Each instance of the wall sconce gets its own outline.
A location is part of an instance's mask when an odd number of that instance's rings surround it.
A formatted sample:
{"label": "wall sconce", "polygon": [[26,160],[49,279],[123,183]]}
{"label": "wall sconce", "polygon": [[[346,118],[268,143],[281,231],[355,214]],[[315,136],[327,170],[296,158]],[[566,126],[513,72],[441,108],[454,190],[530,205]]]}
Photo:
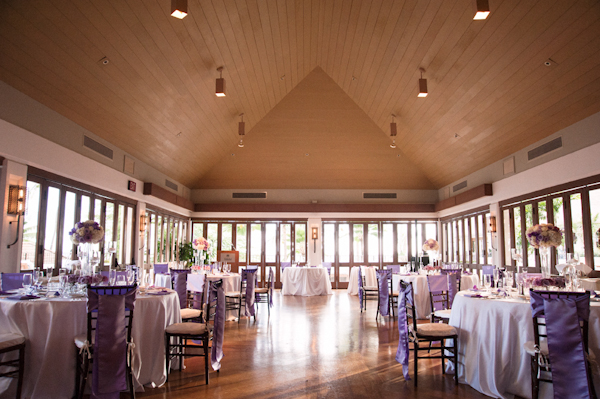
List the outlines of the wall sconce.
{"label": "wall sconce", "polygon": [[496,217],[495,216],[491,216],[490,219],[490,223],[489,228],[490,226],[490,232],[492,233],[496,233],[497,231]]}
{"label": "wall sconce", "polygon": [[314,251],[316,254],[316,240],[318,240],[318,227],[312,227],[312,237],[314,244]]}
{"label": "wall sconce", "polygon": [[142,215],[140,215],[140,232],[143,233],[146,231],[147,227],[147,221],[148,217],[144,214]]}
{"label": "wall sconce", "polygon": [[[18,215],[17,222],[17,229],[15,241],[7,246],[8,250],[12,246],[17,243],[19,236],[20,225],[20,221],[21,215],[23,215],[25,211],[25,204],[26,188],[22,186],[10,185],[9,188],[9,194],[7,210],[7,215]],[[12,220],[9,224],[13,224]]]}

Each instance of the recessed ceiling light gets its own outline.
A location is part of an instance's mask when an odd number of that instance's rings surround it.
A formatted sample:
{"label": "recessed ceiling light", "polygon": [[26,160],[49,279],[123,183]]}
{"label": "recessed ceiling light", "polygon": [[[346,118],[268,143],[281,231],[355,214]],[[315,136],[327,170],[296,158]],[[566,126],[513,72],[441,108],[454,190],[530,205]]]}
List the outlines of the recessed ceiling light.
{"label": "recessed ceiling light", "polygon": [[231,156],[235,156],[234,152],[233,154],[232,152]]}
{"label": "recessed ceiling light", "polygon": [[181,137],[182,133],[183,132],[180,132],[176,134],[176,137]]}
{"label": "recessed ceiling light", "polygon": [[305,156],[309,156],[309,153],[305,153]]}
{"label": "recessed ceiling light", "polygon": [[285,77],[285,75],[283,75],[280,77],[280,81],[281,79],[283,81]]}
{"label": "recessed ceiling light", "polygon": [[99,60],[99,63],[103,65],[108,65],[110,61],[107,57],[103,57],[103,58]]}

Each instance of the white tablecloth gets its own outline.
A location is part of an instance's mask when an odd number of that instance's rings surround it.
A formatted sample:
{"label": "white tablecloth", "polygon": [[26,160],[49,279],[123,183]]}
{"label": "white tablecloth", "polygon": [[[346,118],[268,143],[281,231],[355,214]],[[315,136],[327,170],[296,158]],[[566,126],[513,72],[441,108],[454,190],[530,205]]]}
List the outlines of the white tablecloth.
{"label": "white tablecloth", "polygon": [[[400,279],[406,282],[411,282],[413,286],[413,292],[416,309],[417,319],[427,319],[431,312],[431,308],[429,290],[426,275],[416,275],[404,276],[395,274],[393,277],[393,285],[395,292],[399,292],[399,281]],[[475,285],[479,284],[479,279],[476,274],[470,275],[463,275],[461,277],[461,289],[471,288]]]}
{"label": "white tablecloth", "polygon": [[305,296],[332,295],[331,283],[328,276],[326,268],[318,267],[302,267],[298,268],[288,267],[284,269],[282,276],[282,295],[298,295]]}
{"label": "white tablecloth", "polygon": [[582,288],[586,290],[595,291],[600,291],[600,278],[583,278],[585,279],[580,279],[580,283]]}
{"label": "white tablecloth", "polygon": [[[228,275],[208,275],[209,282],[214,280],[223,279],[223,287],[225,293],[229,292],[240,291],[240,281],[241,277],[239,273],[231,273]],[[190,291],[202,292],[203,288],[203,281],[202,275],[198,274],[189,274],[187,281],[187,289]]]}
{"label": "white tablecloth", "polygon": [[172,288],[172,279],[170,274],[163,274],[159,273],[154,275],[154,284],[157,288],[158,287]]}
{"label": "white tablecloth", "polygon": [[[349,295],[358,295],[358,270],[359,266],[353,266],[351,269],[347,291]],[[372,267],[360,266],[365,276],[365,284],[368,286],[377,286],[376,268]]]}
{"label": "white tablecloth", "polygon": [[[86,333],[87,316],[85,299],[69,300],[56,299],[48,300],[19,301],[0,299],[0,332],[18,332],[26,337],[25,368],[22,398],[71,398],[74,392],[75,366],[75,352],[74,337]],[[136,389],[140,392],[142,384],[160,386],[166,381],[165,364],[164,333],[165,326],[181,321],[179,302],[175,292],[162,296],[137,295],[132,328],[132,337],[135,344],[133,364],[134,368],[133,373]],[[0,384],[0,398],[11,383],[16,384],[16,379],[1,379]],[[15,385],[9,388],[14,391]]]}
{"label": "white tablecloth", "polygon": [[[460,293],[455,298],[449,323],[457,328],[459,336],[458,373],[460,382],[468,384],[478,391],[492,397],[511,398],[516,395],[526,398],[531,398],[530,356],[523,350],[523,343],[534,340],[531,310],[529,301],[518,299],[492,299],[470,298]],[[600,354],[600,303],[592,301],[589,325],[589,347],[598,360]],[[540,398],[552,398],[551,384],[541,382]],[[598,378],[594,378],[596,387]]]}

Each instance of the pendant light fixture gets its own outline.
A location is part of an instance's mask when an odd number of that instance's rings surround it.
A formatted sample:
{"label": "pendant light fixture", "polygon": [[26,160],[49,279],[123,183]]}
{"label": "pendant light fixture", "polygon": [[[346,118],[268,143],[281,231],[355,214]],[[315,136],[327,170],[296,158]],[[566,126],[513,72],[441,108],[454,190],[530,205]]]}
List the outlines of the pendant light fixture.
{"label": "pendant light fixture", "polygon": [[396,115],[392,114],[392,121],[390,124],[390,135],[393,139],[393,141],[391,145],[390,143],[390,147],[394,149],[396,148],[395,138],[397,134],[397,128],[396,124],[394,120],[395,116]]}
{"label": "pendant light fixture", "polygon": [[243,141],[243,137],[245,134],[245,123],[243,120],[244,113],[241,113],[240,116],[241,119],[238,125],[238,134],[240,138],[240,140],[238,144],[238,147],[243,148],[244,146]]}
{"label": "pendant light fixture", "polygon": [[426,71],[422,68],[420,68],[421,76],[421,78],[419,80],[419,92],[418,97],[425,97],[428,95],[427,86],[427,79],[424,79],[423,76],[423,72],[425,72]]}
{"label": "pendant light fixture", "polygon": [[476,0],[476,13],[474,17],[473,16],[473,20],[483,20],[487,19],[487,18],[490,13],[489,3],[488,0]]}
{"label": "pendant light fixture", "polygon": [[174,18],[183,19],[186,15],[187,17],[187,11],[188,7],[187,0],[171,0],[171,16],[176,17]]}
{"label": "pendant light fixture", "polygon": [[216,88],[215,93],[217,97],[224,97],[226,96],[225,91],[225,80],[222,76],[222,74],[223,66],[220,67],[216,70],[220,73],[220,77],[216,79]]}

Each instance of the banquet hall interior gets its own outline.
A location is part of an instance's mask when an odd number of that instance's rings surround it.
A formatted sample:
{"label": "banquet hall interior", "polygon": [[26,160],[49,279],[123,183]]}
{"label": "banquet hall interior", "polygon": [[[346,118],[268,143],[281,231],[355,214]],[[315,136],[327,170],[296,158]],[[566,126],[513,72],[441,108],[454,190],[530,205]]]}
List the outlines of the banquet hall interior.
{"label": "banquet hall interior", "polygon": [[[575,319],[583,351],[600,358],[600,252],[600,0],[521,1],[517,0],[96,0],[7,0],[0,2],[0,388],[0,397],[49,398],[76,397],[81,365],[91,361],[89,373],[101,373],[90,322],[95,283],[132,287],[131,330],[123,344],[123,398],[130,387],[139,398],[247,398],[413,397],[430,398],[533,398],[563,397],[564,391],[600,393],[600,370],[580,358],[577,388],[556,372],[544,383],[537,358],[553,359],[554,332],[540,338],[532,315],[538,290],[575,293],[589,305],[584,324]],[[165,349],[166,332],[190,331],[205,328],[205,358],[169,359],[181,349]],[[417,351],[415,342],[434,331],[446,347]],[[444,313],[438,313],[433,285],[443,275]],[[21,376],[2,377],[2,362],[16,359]],[[93,378],[83,387],[86,395],[108,387]],[[560,295],[560,304],[574,304],[573,296]],[[552,324],[550,304],[545,319]],[[421,359],[428,354],[445,358]]]}

